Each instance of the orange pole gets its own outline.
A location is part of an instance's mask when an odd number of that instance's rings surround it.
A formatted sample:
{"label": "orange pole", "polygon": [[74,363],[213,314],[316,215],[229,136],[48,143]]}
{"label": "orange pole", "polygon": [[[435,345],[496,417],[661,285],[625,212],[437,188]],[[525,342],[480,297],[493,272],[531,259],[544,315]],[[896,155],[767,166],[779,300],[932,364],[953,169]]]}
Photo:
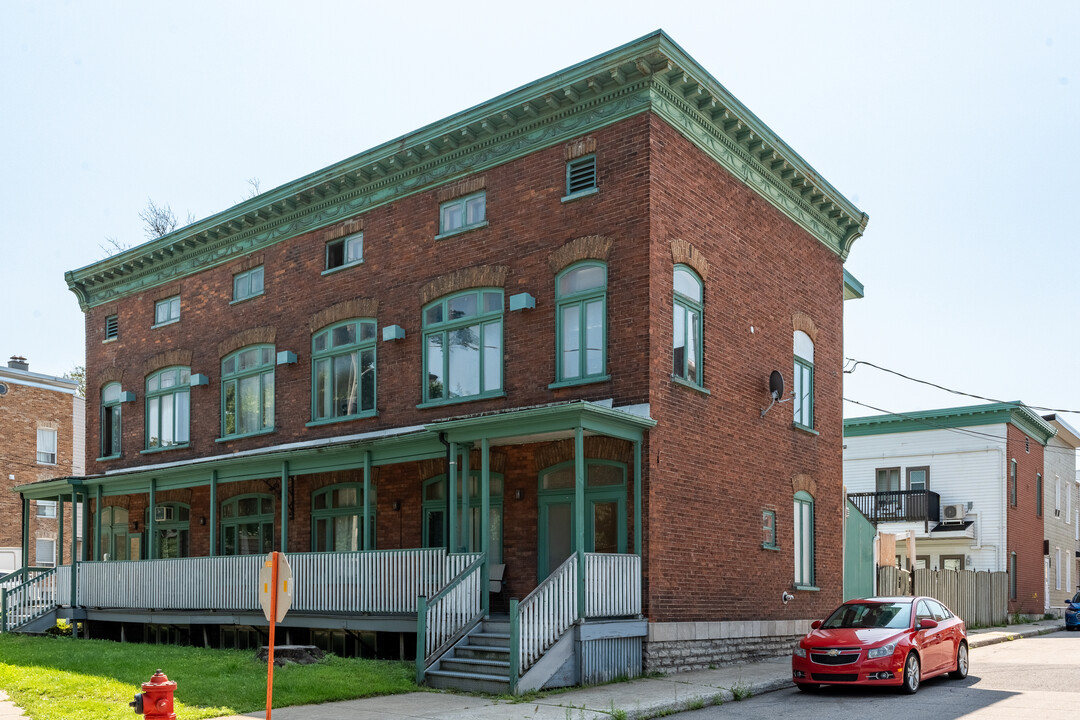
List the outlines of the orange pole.
{"label": "orange pole", "polygon": [[269,627],[269,643],[266,712],[266,720],[271,720],[272,704],[273,677],[277,597],[279,553],[275,550],[272,554],[271,593],[271,609]]}

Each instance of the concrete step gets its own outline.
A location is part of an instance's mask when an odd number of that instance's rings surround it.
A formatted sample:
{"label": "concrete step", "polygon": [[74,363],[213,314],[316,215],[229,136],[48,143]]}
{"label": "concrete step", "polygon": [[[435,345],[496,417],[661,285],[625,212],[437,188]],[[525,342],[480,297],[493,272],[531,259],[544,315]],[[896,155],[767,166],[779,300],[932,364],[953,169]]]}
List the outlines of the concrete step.
{"label": "concrete step", "polygon": [[472,645],[478,645],[498,647],[509,647],[510,637],[509,633],[472,632],[469,636],[469,643]]}
{"label": "concrete step", "polygon": [[488,633],[509,635],[510,631],[510,623],[509,619],[503,620],[497,620],[489,619],[483,621],[481,625],[481,632]]}
{"label": "concrete step", "polygon": [[496,676],[503,677],[508,677],[509,671],[509,663],[505,661],[460,657],[444,658],[440,663],[440,670],[445,671]]}
{"label": "concrete step", "polygon": [[504,662],[508,664],[509,652],[509,647],[466,645],[461,645],[454,649],[455,656],[459,658],[492,660]]}
{"label": "concrete step", "polygon": [[505,694],[509,692],[509,680],[507,676],[502,676],[439,670],[435,670],[426,672],[426,678],[428,686],[444,689],[456,689],[471,692],[482,692],[492,694]]}

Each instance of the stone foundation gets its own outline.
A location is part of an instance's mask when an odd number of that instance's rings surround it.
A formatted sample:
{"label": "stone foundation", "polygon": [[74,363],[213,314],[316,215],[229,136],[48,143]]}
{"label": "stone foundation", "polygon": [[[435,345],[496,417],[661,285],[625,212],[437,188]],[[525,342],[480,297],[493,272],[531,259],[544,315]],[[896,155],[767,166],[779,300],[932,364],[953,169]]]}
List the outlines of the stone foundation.
{"label": "stone foundation", "polygon": [[643,648],[643,668],[645,672],[678,672],[705,669],[711,666],[755,661],[789,655],[796,642],[809,631],[810,620],[802,621],[699,622],[685,623],[651,623],[647,640]]}

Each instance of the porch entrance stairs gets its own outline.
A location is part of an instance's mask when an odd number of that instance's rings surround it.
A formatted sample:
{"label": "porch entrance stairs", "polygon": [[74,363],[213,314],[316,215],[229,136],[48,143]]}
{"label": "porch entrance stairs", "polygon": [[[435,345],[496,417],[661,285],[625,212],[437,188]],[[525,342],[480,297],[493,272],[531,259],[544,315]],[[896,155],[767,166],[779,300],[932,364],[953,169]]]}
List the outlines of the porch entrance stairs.
{"label": "porch entrance stairs", "polygon": [[484,620],[426,672],[427,684],[431,687],[497,694],[508,694],[510,690],[509,668],[510,644],[510,616],[493,616]]}

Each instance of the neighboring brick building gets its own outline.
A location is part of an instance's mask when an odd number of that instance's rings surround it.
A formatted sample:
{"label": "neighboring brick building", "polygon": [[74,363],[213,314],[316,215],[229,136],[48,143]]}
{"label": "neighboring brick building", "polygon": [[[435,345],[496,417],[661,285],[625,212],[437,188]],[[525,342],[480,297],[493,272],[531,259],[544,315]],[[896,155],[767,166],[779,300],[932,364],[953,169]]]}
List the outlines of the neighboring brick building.
{"label": "neighboring brick building", "polygon": [[[868,219],[663,33],[656,33],[242,203],[224,212],[66,276],[86,314],[90,473],[84,480],[21,487],[29,497],[74,493],[93,508],[98,559],[252,552],[415,548],[443,545],[487,553],[492,565],[505,565],[505,589],[491,602],[496,611],[525,596],[576,550],[641,556],[647,667],[697,667],[746,655],[784,652],[790,640],[842,599],[842,302],[862,290],[842,265]],[[774,369],[789,380],[783,403],[765,414]],[[458,470],[472,480],[463,495],[454,488]],[[491,481],[489,513],[477,492]]]}
{"label": "neighboring brick building", "polygon": [[[58,563],[58,553],[63,550],[63,563],[71,560],[70,546],[62,547],[57,518],[58,507],[56,501],[38,500],[29,503],[29,512],[25,518],[19,495],[11,490],[17,485],[80,474],[84,471],[84,459],[81,455],[82,441],[85,432],[83,399],[76,394],[77,384],[67,379],[31,372],[24,358],[13,356],[6,367],[0,367],[0,443],[4,447],[0,457],[0,569],[0,576],[25,566],[52,567]],[[22,524],[28,523],[29,544],[22,545]]]}

